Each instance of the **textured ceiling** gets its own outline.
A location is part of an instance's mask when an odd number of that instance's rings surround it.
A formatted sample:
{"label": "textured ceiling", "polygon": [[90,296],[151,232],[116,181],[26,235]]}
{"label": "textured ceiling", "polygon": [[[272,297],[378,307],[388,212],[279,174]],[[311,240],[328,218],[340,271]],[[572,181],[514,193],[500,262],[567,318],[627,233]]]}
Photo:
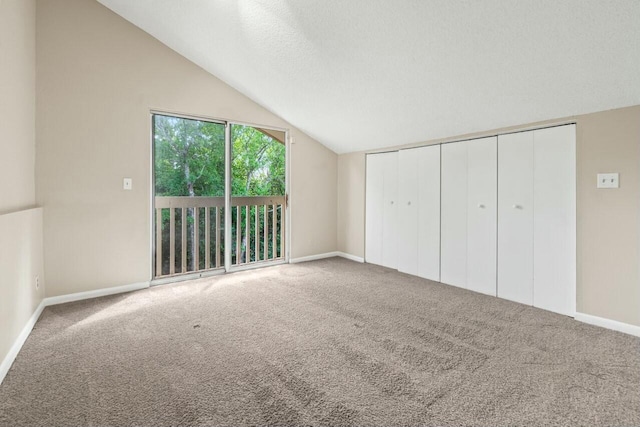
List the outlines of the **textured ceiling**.
{"label": "textured ceiling", "polygon": [[100,2],[195,63],[338,153],[392,146],[542,120],[640,104],[640,1],[636,0],[348,0],[99,0]]}

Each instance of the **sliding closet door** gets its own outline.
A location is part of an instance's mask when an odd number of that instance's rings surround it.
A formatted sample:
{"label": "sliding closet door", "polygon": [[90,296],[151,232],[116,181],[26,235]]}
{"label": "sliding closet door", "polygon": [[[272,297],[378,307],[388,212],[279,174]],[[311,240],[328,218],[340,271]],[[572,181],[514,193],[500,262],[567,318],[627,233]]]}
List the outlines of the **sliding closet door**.
{"label": "sliding closet door", "polygon": [[441,145],[435,145],[421,148],[415,150],[419,165],[418,174],[418,204],[419,202],[417,231],[418,239],[418,276],[431,280],[440,281],[440,177]]}
{"label": "sliding closet door", "polygon": [[384,166],[385,160],[382,154],[366,155],[366,192],[365,247],[365,252],[366,262],[379,265],[382,264],[382,252],[383,244],[382,239],[383,217],[384,191]]}
{"label": "sliding closet door", "polygon": [[576,256],[576,195],[575,124],[534,131],[534,198],[535,202],[534,225],[534,282],[533,305],[545,309],[567,315],[575,316]]}
{"label": "sliding closet door", "polygon": [[441,150],[442,161],[441,180],[441,282],[461,287],[466,287],[467,267],[467,199],[467,142],[456,142],[458,143],[443,144]]}
{"label": "sliding closet door", "polygon": [[397,213],[398,177],[398,152],[391,152],[389,153],[380,154],[384,159],[383,192],[383,198],[382,245],[382,260],[381,265],[391,268],[397,268],[398,244]]}
{"label": "sliding closet door", "polygon": [[398,248],[398,270],[409,274],[416,275],[432,280],[439,281],[440,239],[440,145],[416,148],[417,149],[400,150],[399,155],[399,163]]}
{"label": "sliding closet door", "polygon": [[533,131],[498,136],[498,269],[497,292],[499,297],[530,305],[533,305],[533,217],[534,211],[533,200],[533,174],[534,168]]}
{"label": "sliding closet door", "polygon": [[496,292],[497,208],[497,137],[492,137],[468,141],[467,147],[468,180],[467,193],[467,289],[495,296]]}
{"label": "sliding closet door", "polygon": [[366,176],[366,237],[365,256],[367,262],[393,268],[397,268],[397,252],[398,248],[397,223],[398,162],[398,156],[397,152],[367,155]]}
{"label": "sliding closet door", "polygon": [[399,163],[398,182],[399,186],[398,227],[398,271],[413,275],[418,275],[418,214],[419,208],[418,189],[421,183],[419,179],[419,170],[422,166],[417,155],[418,149],[413,149],[409,150],[401,150],[398,155]]}

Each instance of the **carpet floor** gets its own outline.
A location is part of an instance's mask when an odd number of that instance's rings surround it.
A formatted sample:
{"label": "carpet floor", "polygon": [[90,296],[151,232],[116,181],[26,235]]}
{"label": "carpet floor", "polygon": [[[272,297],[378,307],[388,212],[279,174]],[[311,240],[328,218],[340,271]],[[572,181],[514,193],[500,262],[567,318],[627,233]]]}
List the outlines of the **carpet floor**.
{"label": "carpet floor", "polygon": [[335,258],[326,260],[267,268],[46,308],[0,388],[0,426],[140,426],[347,425],[598,426],[640,426],[640,338],[584,324],[550,312],[409,276],[384,268]]}

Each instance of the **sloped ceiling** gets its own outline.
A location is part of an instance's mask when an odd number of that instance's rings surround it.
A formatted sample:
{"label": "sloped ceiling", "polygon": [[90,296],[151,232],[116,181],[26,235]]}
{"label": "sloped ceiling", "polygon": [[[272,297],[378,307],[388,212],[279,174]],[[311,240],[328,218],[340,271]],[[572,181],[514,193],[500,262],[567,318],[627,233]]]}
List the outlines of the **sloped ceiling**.
{"label": "sloped ceiling", "polygon": [[640,104],[640,1],[634,0],[278,0],[101,0],[98,1],[336,152],[341,153],[409,143],[590,112]]}

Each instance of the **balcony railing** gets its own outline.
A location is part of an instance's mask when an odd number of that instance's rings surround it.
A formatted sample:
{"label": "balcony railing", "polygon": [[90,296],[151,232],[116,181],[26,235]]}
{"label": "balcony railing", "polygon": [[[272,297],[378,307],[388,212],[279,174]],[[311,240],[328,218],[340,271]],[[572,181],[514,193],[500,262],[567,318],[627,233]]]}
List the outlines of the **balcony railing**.
{"label": "balcony railing", "polygon": [[[155,197],[155,228],[156,232],[155,259],[155,278],[161,278],[182,274],[194,273],[225,268],[224,197]],[[260,196],[256,197],[231,197],[231,260],[230,265],[234,267],[284,259],[285,227],[285,196]]]}

